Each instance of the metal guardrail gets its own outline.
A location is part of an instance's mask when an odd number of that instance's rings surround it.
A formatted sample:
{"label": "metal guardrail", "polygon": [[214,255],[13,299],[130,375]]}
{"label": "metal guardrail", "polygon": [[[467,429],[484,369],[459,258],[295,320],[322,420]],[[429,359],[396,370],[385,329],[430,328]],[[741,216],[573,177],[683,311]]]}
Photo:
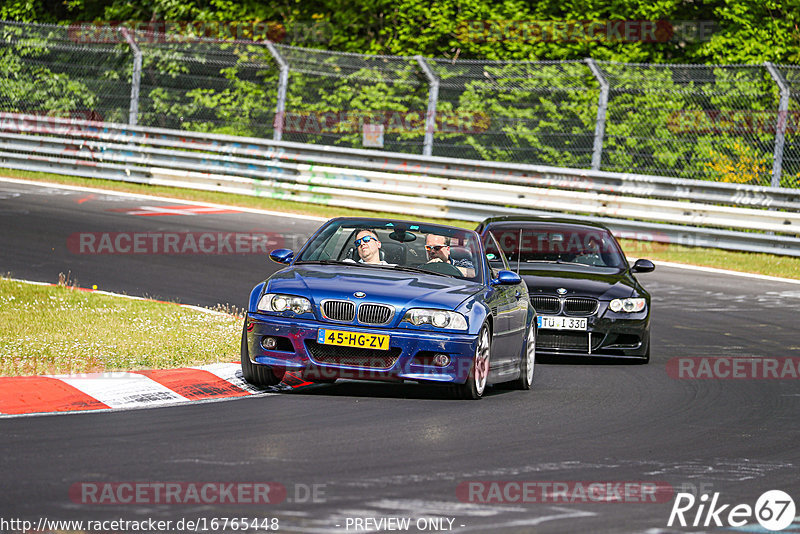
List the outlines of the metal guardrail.
{"label": "metal guardrail", "polygon": [[800,191],[796,190],[595,171],[443,158],[295,143],[40,116],[0,113],[0,167],[151,184],[230,192],[339,206],[357,207],[415,215],[478,221],[488,216],[504,214],[572,214],[576,219],[602,221],[619,235],[640,240],[800,256]]}

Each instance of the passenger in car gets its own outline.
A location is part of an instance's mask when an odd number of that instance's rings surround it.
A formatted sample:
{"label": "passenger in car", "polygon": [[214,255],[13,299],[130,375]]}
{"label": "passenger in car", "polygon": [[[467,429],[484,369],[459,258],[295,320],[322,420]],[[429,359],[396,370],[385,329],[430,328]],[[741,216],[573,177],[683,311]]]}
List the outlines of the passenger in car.
{"label": "passenger in car", "polygon": [[451,257],[451,250],[450,245],[451,241],[450,237],[434,234],[427,234],[425,248],[428,258],[428,263],[439,262],[449,263],[457,268],[466,277],[470,278],[475,276],[475,270],[473,262],[468,259],[455,259]]}

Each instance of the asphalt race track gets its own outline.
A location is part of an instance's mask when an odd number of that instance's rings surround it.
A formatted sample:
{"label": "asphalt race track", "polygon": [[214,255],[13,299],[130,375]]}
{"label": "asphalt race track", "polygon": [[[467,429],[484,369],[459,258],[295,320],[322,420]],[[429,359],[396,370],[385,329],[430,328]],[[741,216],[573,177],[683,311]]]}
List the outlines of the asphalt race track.
{"label": "asphalt race track", "polygon": [[[580,482],[659,482],[679,491],[713,496],[730,508],[743,503],[752,507],[765,490],[784,490],[800,504],[800,379],[675,379],[668,374],[667,361],[680,357],[800,357],[800,285],[659,266],[654,273],[638,275],[653,295],[652,360],[648,366],[586,361],[538,364],[531,392],[492,390],[479,402],[455,401],[435,387],[344,382],[262,397],[141,410],[0,419],[0,519],[171,520],[206,518],[277,518],[283,532],[362,532],[353,519],[407,518],[440,519],[439,532],[451,527],[457,532],[707,532],[723,530],[715,526],[680,527],[666,527],[676,495],[659,502],[592,502],[571,492]],[[0,271],[21,279],[55,282],[66,271],[83,286],[207,306],[220,303],[243,307],[252,285],[277,268],[262,254],[86,254],[73,246],[81,233],[270,232],[280,244],[297,245],[321,223],[315,220],[242,212],[188,213],[183,204],[0,181]],[[271,504],[139,503],[97,504],[73,491],[77,484],[126,483],[277,483],[286,489],[286,498]],[[515,502],[512,493],[500,502],[480,502],[480,492],[468,499],[460,488],[474,481],[498,481],[497,487],[514,488],[513,483],[567,483],[574,502],[552,496],[541,502]],[[751,517],[747,532],[767,532]],[[698,509],[697,505],[685,514],[691,525]],[[798,520],[783,532],[800,532]]]}

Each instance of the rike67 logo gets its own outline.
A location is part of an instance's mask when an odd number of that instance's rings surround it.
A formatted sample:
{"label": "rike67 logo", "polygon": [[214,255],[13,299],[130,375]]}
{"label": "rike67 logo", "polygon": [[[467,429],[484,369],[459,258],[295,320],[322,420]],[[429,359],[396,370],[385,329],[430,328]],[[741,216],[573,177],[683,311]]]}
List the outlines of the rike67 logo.
{"label": "rike67 logo", "polygon": [[710,499],[708,494],[702,494],[699,499],[690,493],[678,493],[669,518],[667,526],[673,526],[677,520],[676,526],[693,526],[742,527],[754,519],[764,528],[771,531],[780,531],[791,525],[794,521],[796,509],[793,499],[785,492],[778,490],[771,490],[762,494],[757,500],[753,508],[748,504],[741,504],[733,505],[720,503],[720,493],[716,491]]}

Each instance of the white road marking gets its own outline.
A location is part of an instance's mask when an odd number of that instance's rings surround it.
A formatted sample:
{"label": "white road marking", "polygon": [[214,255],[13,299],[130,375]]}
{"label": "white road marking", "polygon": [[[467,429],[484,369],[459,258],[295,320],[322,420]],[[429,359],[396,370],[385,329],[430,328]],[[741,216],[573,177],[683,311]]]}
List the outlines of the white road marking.
{"label": "white road marking", "polygon": [[50,376],[53,378],[57,378],[112,408],[121,408],[135,406],[151,406],[191,401],[159,383],[143,375],[132,373],[114,372],[86,376],[62,375]]}
{"label": "white road marking", "polygon": [[241,372],[241,368],[240,364],[230,363],[215,363],[191,368],[207,371],[222,379],[227,381],[235,386],[252,394],[265,395],[273,395],[278,393],[264,391],[264,389],[255,387],[244,380]]}

